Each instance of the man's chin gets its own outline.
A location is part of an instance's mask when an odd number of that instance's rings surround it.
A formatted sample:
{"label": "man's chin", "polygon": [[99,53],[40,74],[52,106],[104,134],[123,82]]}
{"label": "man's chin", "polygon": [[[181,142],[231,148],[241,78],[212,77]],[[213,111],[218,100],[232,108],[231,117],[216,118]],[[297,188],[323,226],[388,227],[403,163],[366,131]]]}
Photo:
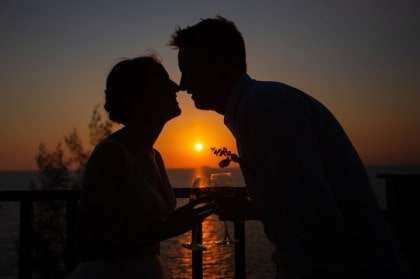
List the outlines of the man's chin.
{"label": "man's chin", "polygon": [[178,110],[176,110],[170,115],[168,115],[168,117],[167,121],[168,121],[181,115],[182,113],[181,109],[178,108]]}

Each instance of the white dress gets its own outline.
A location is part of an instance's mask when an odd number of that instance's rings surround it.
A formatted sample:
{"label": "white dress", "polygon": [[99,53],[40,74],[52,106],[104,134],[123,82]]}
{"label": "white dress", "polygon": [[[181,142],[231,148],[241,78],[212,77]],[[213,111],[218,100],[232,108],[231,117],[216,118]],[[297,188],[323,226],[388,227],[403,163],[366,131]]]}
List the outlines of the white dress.
{"label": "white dress", "polygon": [[[150,174],[146,173],[144,163],[139,157],[134,155],[126,145],[111,135],[100,143],[95,149],[89,159],[84,176],[82,196],[80,201],[78,218],[86,223],[93,222],[97,215],[89,215],[89,208],[94,204],[101,204],[95,200],[101,190],[97,191],[86,181],[94,181],[92,174],[89,180],[90,166],[95,164],[95,158],[105,144],[113,144],[118,146],[123,152],[127,166],[124,170],[124,182],[117,186],[116,195],[112,202],[112,208],[108,212],[109,216],[101,216],[111,220],[109,226],[115,226],[127,229],[134,220],[137,226],[143,224],[146,231],[150,223],[162,221],[175,209],[176,197],[167,177],[163,162],[157,150],[153,150],[148,153],[153,159],[155,169],[154,170],[159,182],[150,178]],[[70,275],[70,279],[82,279],[86,278],[93,279],[132,279],[136,278],[159,279],[170,278],[158,254],[159,243],[153,243],[146,248],[144,253],[139,250],[138,256],[106,259],[97,260],[79,263],[74,272]],[[100,238],[101,231],[89,233],[88,239]],[[105,211],[109,206],[109,201],[101,201],[108,204],[102,207]]]}

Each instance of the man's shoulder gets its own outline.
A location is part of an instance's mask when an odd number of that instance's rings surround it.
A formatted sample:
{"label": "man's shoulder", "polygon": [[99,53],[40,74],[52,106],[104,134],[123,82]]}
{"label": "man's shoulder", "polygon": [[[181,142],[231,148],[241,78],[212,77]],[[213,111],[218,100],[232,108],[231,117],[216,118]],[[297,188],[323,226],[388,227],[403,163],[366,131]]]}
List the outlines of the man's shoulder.
{"label": "man's shoulder", "polygon": [[298,102],[299,96],[302,92],[295,88],[285,83],[274,81],[269,81],[253,80],[250,84],[249,82],[245,89],[241,98],[240,105],[243,109],[252,109],[254,110],[259,108],[263,109],[268,108],[274,106],[280,107],[285,106]]}
{"label": "man's shoulder", "polygon": [[248,98],[258,98],[262,96],[266,98],[290,98],[295,97],[303,92],[295,87],[283,82],[278,81],[274,81],[258,80],[253,79],[252,81],[247,83],[244,89],[244,95]]}

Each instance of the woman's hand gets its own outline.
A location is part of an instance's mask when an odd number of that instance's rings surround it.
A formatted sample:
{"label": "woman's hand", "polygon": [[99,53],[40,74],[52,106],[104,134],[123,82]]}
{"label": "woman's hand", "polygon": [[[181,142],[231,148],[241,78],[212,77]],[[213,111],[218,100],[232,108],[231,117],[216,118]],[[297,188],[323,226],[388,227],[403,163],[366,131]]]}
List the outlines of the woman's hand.
{"label": "woman's hand", "polygon": [[168,226],[174,234],[174,236],[184,233],[192,229],[197,223],[201,223],[204,219],[213,213],[214,209],[214,205],[208,199],[205,198],[192,201],[187,204],[176,209],[166,220]]}

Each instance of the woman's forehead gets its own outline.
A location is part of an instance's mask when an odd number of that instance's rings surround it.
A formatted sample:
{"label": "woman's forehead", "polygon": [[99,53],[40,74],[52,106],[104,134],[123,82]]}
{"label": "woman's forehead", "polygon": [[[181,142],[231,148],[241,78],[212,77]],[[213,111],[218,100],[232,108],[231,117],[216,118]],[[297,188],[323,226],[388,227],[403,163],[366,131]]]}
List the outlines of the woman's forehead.
{"label": "woman's forehead", "polygon": [[163,80],[164,79],[168,79],[169,77],[169,76],[163,65],[157,63],[157,64],[151,67],[150,68],[147,72],[147,80],[152,83],[155,82],[159,82]]}

